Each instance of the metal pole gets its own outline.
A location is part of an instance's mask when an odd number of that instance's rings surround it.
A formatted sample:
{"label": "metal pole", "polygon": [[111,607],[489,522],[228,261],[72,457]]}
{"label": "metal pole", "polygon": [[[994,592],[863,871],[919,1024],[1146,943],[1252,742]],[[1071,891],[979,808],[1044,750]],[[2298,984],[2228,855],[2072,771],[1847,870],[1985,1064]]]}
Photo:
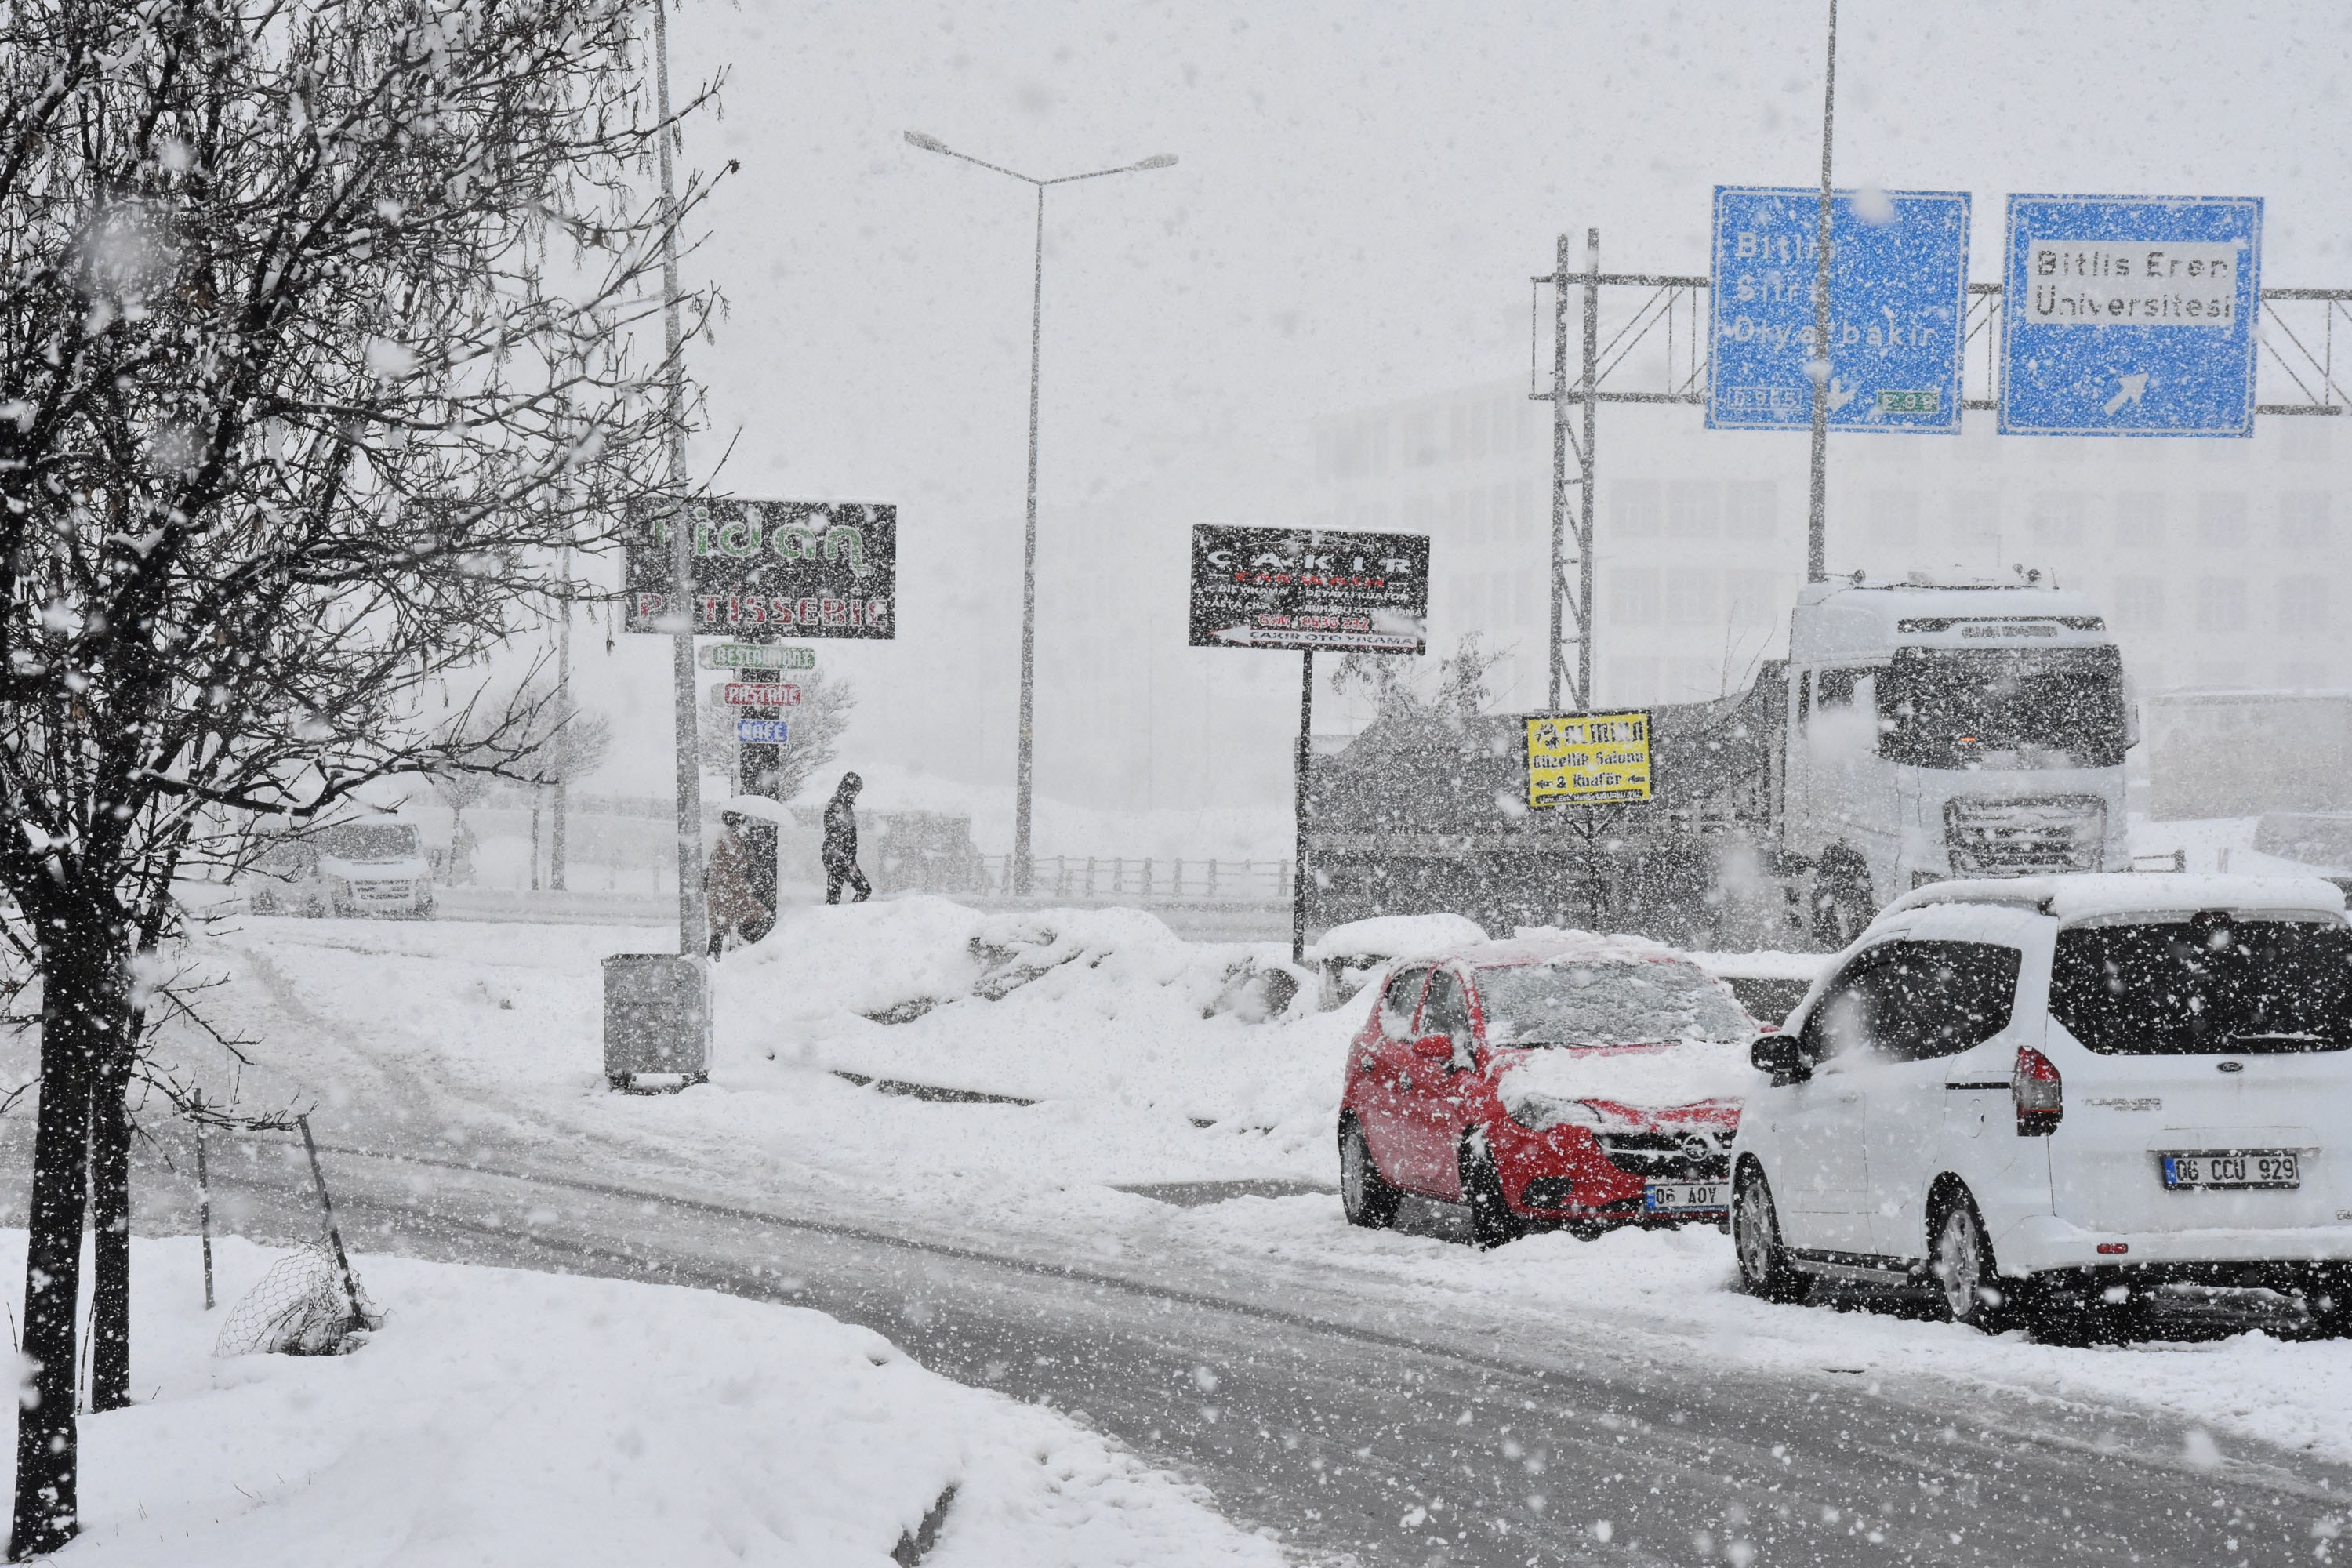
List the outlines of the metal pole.
{"label": "metal pole", "polygon": [[1808,582],[1825,581],[1826,444],[1830,391],[1830,318],[1829,273],[1832,205],[1832,171],[1837,2],[1829,0],[1821,189],[1813,292],[1815,359],[1808,368],[1814,383],[1811,407]]}
{"label": "metal pole", "polygon": [[215,1308],[215,1288],[211,1218],[202,1094],[199,1088],[192,1091],[199,1203],[205,1298],[205,1309],[209,1311]]}
{"label": "metal pole", "polygon": [[358,1324],[362,1320],[359,1293],[331,1207],[331,1204],[307,1117],[298,1117],[321,1209],[323,1225],[341,1274],[353,1324]]}
{"label": "metal pole", "polygon": [[[571,552],[567,544],[560,553],[560,573],[564,581],[558,648],[559,661],[557,707],[559,719],[569,725],[571,711],[570,688],[572,601],[570,595],[569,579]],[[549,886],[551,890],[565,890],[566,879],[568,793],[568,763],[565,774],[560,774],[552,784],[552,812],[550,844]]]}
{"label": "metal pole", "polygon": [[698,958],[708,952],[708,937],[702,889],[701,811],[694,637],[698,606],[694,604],[693,556],[697,530],[682,508],[688,483],[683,417],[683,394],[672,139],[667,61],[666,13],[668,0],[655,0],[657,108],[660,121],[659,168],[663,196],[663,262],[665,343],[669,363],[667,383],[667,415],[671,423],[669,484],[680,510],[672,520],[673,689],[679,953]]}
{"label": "metal pole", "polygon": [[1313,652],[1303,651],[1299,734],[1297,743],[1294,805],[1295,825],[1292,927],[1292,963],[1304,963],[1307,910],[1306,890],[1308,876],[1307,817],[1313,695]]}
{"label": "metal pole", "polygon": [[1041,183],[1036,187],[1035,249],[1033,280],[1032,364],[1023,589],[1023,608],[1014,851],[1016,897],[1027,897],[1031,890],[1033,782],[1033,742],[1037,523],[1037,491],[1042,315],[1042,256],[1045,188]]}
{"label": "metal pole", "polygon": [[1582,355],[1583,426],[1580,461],[1580,519],[1579,528],[1579,666],[1574,704],[1580,710],[1590,710],[1592,700],[1592,655],[1595,496],[1595,454],[1599,351],[1598,332],[1599,245],[1597,226],[1587,230],[1587,266],[1584,284]]}
{"label": "metal pole", "polygon": [[1564,668],[1564,618],[1568,427],[1567,390],[1567,299],[1569,237],[1563,231],[1557,238],[1555,270],[1551,279],[1555,291],[1555,345],[1551,398],[1553,412],[1552,451],[1553,470],[1549,566],[1549,646],[1548,706],[1555,711],[1560,708]]}

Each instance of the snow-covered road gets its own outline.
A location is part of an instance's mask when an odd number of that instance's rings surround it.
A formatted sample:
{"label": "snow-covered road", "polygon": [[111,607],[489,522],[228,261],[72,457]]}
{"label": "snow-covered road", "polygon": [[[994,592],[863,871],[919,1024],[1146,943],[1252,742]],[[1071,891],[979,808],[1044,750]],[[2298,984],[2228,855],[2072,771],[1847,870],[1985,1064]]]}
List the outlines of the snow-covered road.
{"label": "snow-covered road", "polygon": [[[244,1095],[316,1094],[330,1163],[364,1247],[661,1279],[809,1305],[884,1331],[938,1371],[1074,1410],[1143,1456],[1206,1483],[1231,1516],[1273,1529],[1299,1555],[1393,1562],[2310,1561],[2334,1539],[2352,1445],[2352,1347],[2251,1336],[2122,1351],[2044,1347],[1870,1310],[1772,1308],[1733,1292],[1727,1245],[1714,1231],[1536,1238],[1483,1256],[1447,1239],[1453,1216],[1433,1205],[1399,1234],[1351,1231],[1323,1193],[1177,1205],[1125,1189],[1173,1181],[1327,1180],[1338,1053],[1358,1009],[1259,1023],[1215,1011],[1231,956],[1082,919],[1018,950],[1058,958],[996,1001],[973,995],[1010,939],[947,905],[860,912],[722,970],[722,1058],[711,1087],[665,1098],[610,1095],[597,1072],[595,957],[659,938],[608,929],[258,922],[199,952],[234,983],[210,996],[255,1042]],[[307,1194],[280,1142],[215,1149],[225,1207],[252,1234],[297,1235],[311,1222]],[[1043,1099],[1038,1106],[931,1104],[856,1089],[823,1069],[835,1065]],[[142,1179],[142,1228],[185,1227],[184,1180],[154,1169]],[[918,995],[935,1004],[909,1024],[867,1022]],[[185,1061],[226,1091],[221,1065],[189,1042]]]}

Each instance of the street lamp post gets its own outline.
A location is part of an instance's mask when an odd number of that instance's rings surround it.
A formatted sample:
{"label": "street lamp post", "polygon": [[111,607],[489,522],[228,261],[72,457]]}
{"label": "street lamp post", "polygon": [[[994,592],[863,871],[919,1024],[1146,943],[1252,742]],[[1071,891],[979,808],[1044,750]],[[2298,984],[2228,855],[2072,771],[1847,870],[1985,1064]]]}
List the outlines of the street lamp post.
{"label": "street lamp post", "polygon": [[1045,190],[1051,186],[1121,174],[1171,167],[1179,161],[1173,154],[1159,154],[1131,164],[1041,180],[956,151],[932,136],[909,131],[904,140],[919,149],[955,158],[1029,184],[1036,192],[1034,265],[1033,274],[1033,318],[1018,734],[1013,889],[1015,896],[1027,897],[1032,889],[1033,732],[1040,362],[1042,324],[1042,265]]}

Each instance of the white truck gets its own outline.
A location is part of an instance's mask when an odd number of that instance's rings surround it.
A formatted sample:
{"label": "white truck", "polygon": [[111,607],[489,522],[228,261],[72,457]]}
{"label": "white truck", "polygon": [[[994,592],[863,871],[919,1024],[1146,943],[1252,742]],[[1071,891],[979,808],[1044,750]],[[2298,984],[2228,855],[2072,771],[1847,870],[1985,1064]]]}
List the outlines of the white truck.
{"label": "white truck", "polygon": [[1969,581],[1916,574],[1903,581],[1838,580],[1805,585],[1792,611],[1789,660],[1765,679],[1781,683],[1780,712],[1762,830],[1789,858],[1812,867],[1818,936],[1842,946],[1884,905],[1914,888],[1946,878],[2128,869],[2124,755],[2137,742],[2136,710],[2118,652],[2101,615],[2084,594],[2014,580]]}
{"label": "white truck", "polygon": [[248,877],[248,907],[257,914],[291,913],[310,917],[385,916],[414,919],[432,918],[436,906],[434,873],[418,823],[388,814],[368,814],[327,823],[275,842],[259,857]]}
{"label": "white truck", "polygon": [[1647,805],[1527,811],[1519,720],[1507,715],[1470,718],[1410,704],[1384,713],[1339,756],[1317,760],[1309,797],[1310,921],[1320,924],[1436,910],[1462,911],[1492,930],[1553,924],[1643,933],[1681,945],[1732,950],[1807,943],[1841,948],[1891,900],[1942,878],[2127,869],[2124,753],[2137,742],[2135,709],[2117,648],[2091,600],[2025,574],[1993,580],[1915,574],[1895,581],[1857,575],[1804,586],[1791,612],[1790,658],[1765,665],[1750,690],[1711,702],[1657,706],[1651,710],[1655,798]]}

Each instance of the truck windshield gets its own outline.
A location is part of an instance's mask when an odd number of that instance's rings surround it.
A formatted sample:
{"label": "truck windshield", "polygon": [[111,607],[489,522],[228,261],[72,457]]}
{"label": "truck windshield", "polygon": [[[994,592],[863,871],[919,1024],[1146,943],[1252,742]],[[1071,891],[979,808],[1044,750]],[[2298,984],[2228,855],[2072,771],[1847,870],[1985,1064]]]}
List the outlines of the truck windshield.
{"label": "truck windshield", "polygon": [[1736,1002],[1694,964],[1677,961],[1654,962],[1568,962],[1481,968],[1475,973],[1489,1044],[1498,1046],[1637,1044],[1687,1039],[1728,1040],[1748,1038],[1755,1030]]}
{"label": "truck windshield", "polygon": [[2078,648],[1899,649],[1877,683],[1882,756],[1899,763],[1931,768],[2086,768],[2120,766],[2125,757],[2126,712],[2119,651],[2111,647]]}
{"label": "truck windshield", "polygon": [[2352,1047],[2352,929],[2337,921],[2235,919],[2223,911],[2210,911],[2184,920],[2086,926],[2063,931],[2056,939],[2050,1010],[2089,1050],[2107,1055],[2241,1055],[2342,1050]]}
{"label": "truck windshield", "polygon": [[388,823],[351,823],[329,826],[320,835],[316,845],[320,855],[354,861],[388,861],[418,856],[419,835],[415,825]]}

